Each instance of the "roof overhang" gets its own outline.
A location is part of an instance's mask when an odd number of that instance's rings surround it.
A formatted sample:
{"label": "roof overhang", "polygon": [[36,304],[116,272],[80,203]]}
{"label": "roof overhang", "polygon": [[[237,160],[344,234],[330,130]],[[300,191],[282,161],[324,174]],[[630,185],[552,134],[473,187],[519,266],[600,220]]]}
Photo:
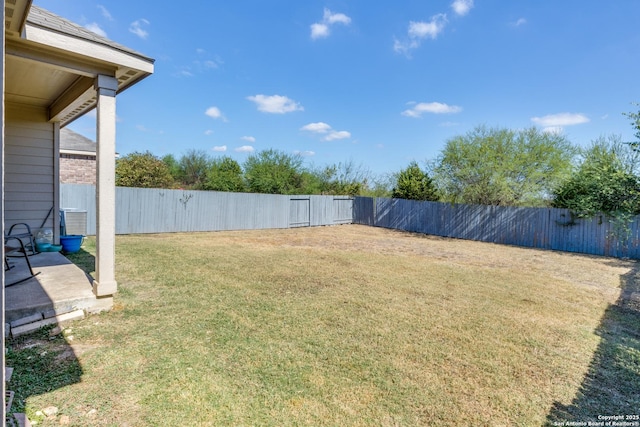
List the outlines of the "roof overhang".
{"label": "roof overhang", "polygon": [[64,126],[94,108],[97,102],[97,94],[95,84],[98,74],[117,78],[119,93],[153,73],[154,60],[118,44],[94,34],[79,26],[41,9],[31,6],[31,0],[15,0],[12,16],[5,21],[6,46],[5,51],[5,99],[7,103],[24,104],[48,109],[48,121],[57,122]]}
{"label": "roof overhang", "polygon": [[4,2],[5,12],[5,28],[7,32],[17,33],[21,33],[26,22],[27,15],[32,3],[32,0],[9,0]]}

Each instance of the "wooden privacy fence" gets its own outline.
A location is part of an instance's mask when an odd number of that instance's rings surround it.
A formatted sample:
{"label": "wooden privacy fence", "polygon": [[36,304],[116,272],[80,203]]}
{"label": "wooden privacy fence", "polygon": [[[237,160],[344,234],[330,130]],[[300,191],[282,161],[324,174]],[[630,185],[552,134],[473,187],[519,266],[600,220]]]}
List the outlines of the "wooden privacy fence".
{"label": "wooden privacy fence", "polygon": [[[352,223],[353,199],[347,196],[293,196],[182,190],[148,189],[116,187],[116,234],[125,234],[179,232],[284,228]],[[61,184],[60,197],[61,208],[65,210],[86,211],[87,228],[86,235],[96,235],[96,210],[95,185]]]}
{"label": "wooden privacy fence", "polygon": [[402,230],[440,236],[520,246],[599,255],[640,259],[640,217],[636,217],[628,226],[630,231],[626,239],[618,240],[613,224],[606,216],[601,215],[588,219],[578,219],[572,217],[569,210],[545,208],[525,208],[453,204],[433,202],[424,202],[396,199],[356,197],[354,201],[354,223]]}
{"label": "wooden privacy fence", "polygon": [[[423,202],[398,199],[336,196],[294,196],[179,190],[147,189],[116,187],[116,234],[125,234],[286,228],[355,223],[440,236],[520,246],[599,255],[640,259],[640,216],[628,224],[629,233],[626,239],[617,239],[613,223],[604,214],[588,219],[574,219],[566,209],[504,207]],[[95,185],[61,184],[61,208],[85,211],[87,220],[86,234],[94,235],[96,230]]]}

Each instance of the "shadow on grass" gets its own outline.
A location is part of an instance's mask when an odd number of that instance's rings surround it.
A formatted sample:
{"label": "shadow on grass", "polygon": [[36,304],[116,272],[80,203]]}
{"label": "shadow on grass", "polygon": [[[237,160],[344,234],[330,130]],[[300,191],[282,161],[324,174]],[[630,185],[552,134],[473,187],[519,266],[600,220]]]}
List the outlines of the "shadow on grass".
{"label": "shadow on grass", "polygon": [[6,364],[14,369],[13,375],[7,387],[15,393],[11,412],[25,412],[32,421],[39,421],[35,412],[44,408],[30,408],[27,401],[30,397],[44,394],[63,387],[80,382],[83,372],[74,350],[65,339],[62,333],[50,334],[54,326],[48,326],[28,335],[21,336],[7,340]]}
{"label": "shadow on grass", "polygon": [[66,257],[73,263],[85,272],[87,275],[92,276],[95,271],[95,256],[91,253],[83,248],[81,248],[78,252],[72,253],[65,253],[65,257]]}
{"label": "shadow on grass", "polygon": [[[31,397],[40,395],[80,382],[83,372],[82,368],[72,345],[67,342],[64,332],[52,325],[40,329],[30,334],[7,339],[6,365],[13,368],[13,374],[7,388],[15,393],[11,409],[11,413],[20,412],[26,413],[31,421],[42,421],[35,412],[44,408],[31,408],[27,400]],[[89,276],[95,271],[95,256],[82,248],[79,252],[64,255]]]}
{"label": "shadow on grass", "polygon": [[590,422],[603,422],[602,416],[623,416],[615,421],[640,422],[634,415],[640,415],[640,263],[636,263],[631,271],[621,277],[622,292],[616,303],[608,307],[596,332],[601,337],[601,341],[595,353],[588,371],[576,396],[571,404],[565,405],[556,402],[547,417],[547,425],[552,426],[568,425],[570,421],[588,424]]}

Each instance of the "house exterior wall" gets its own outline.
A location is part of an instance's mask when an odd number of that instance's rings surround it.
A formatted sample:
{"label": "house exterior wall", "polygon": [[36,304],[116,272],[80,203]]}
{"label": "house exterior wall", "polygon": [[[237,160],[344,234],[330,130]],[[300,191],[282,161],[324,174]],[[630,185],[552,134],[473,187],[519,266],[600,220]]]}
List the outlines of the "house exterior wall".
{"label": "house exterior wall", "polygon": [[[22,222],[29,224],[33,228],[40,228],[49,211],[53,206],[56,213],[57,200],[55,196],[56,182],[55,165],[57,156],[54,147],[54,125],[47,122],[47,113],[46,109],[6,103],[5,108],[5,159],[4,224],[7,231],[12,224]],[[51,228],[56,231],[54,226],[57,222],[53,214],[48,217],[45,227]]]}
{"label": "house exterior wall", "polygon": [[60,183],[65,184],[83,184],[96,185],[96,156],[89,156],[64,153],[60,155]]}

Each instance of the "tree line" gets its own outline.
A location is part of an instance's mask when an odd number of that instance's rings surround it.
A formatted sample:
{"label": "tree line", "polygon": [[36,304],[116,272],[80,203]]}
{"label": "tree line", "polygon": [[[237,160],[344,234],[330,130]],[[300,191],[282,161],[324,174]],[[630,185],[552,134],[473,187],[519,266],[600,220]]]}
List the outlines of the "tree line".
{"label": "tree line", "polygon": [[305,166],[301,156],[273,149],[264,150],[250,155],[242,165],[229,156],[213,157],[205,150],[187,150],[178,160],[172,154],[160,158],[149,152],[135,152],[118,159],[116,163],[116,185],[130,187],[153,188],[177,188],[197,190],[282,194],[373,195],[384,195],[386,190],[377,188],[384,186],[376,182],[367,168],[349,161],[322,167]]}
{"label": "tree line", "polygon": [[587,148],[579,148],[562,135],[533,128],[517,130],[480,125],[465,134],[448,139],[439,156],[421,166],[414,160],[405,168],[388,176],[376,177],[365,167],[350,161],[322,167],[306,166],[301,156],[270,149],[251,154],[242,165],[228,156],[213,157],[203,150],[189,150],[178,159],[171,155],[160,158],[149,152],[129,154],[117,160],[115,181],[118,186],[286,194],[327,194],[375,196],[469,204],[535,207],[551,206],[570,209],[576,216],[584,217],[603,212],[617,217],[640,214],[640,112],[623,113],[631,120],[637,142],[624,142],[616,135],[596,138]]}

